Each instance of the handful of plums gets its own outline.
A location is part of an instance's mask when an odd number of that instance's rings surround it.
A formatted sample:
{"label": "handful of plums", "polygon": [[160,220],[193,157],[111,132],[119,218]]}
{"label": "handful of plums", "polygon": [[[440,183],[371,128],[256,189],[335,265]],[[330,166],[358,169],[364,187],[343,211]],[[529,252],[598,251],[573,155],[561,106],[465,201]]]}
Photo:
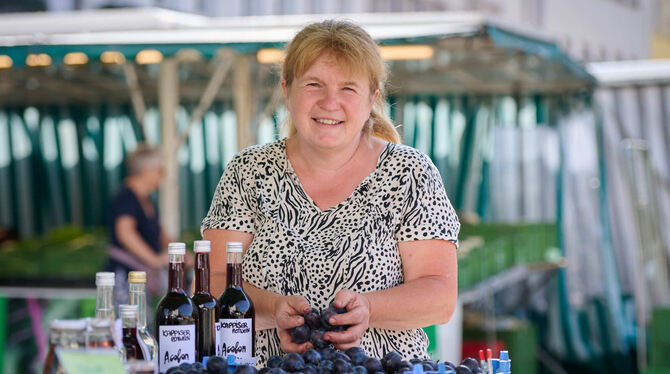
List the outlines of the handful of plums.
{"label": "handful of plums", "polygon": [[319,311],[314,308],[309,312],[303,315],[305,322],[304,324],[291,329],[290,333],[292,341],[297,344],[301,344],[310,341],[315,348],[324,348],[330,344],[323,339],[325,332],[330,331],[340,332],[345,330],[350,326],[346,325],[330,325],[329,320],[333,315],[346,313],[346,308],[337,308],[331,303],[328,307]]}

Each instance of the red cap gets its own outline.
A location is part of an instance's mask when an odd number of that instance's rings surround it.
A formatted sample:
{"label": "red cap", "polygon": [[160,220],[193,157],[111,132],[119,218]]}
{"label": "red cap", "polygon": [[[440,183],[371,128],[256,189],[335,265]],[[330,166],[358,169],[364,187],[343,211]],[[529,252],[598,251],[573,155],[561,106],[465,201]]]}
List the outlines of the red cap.
{"label": "red cap", "polygon": [[492,351],[491,349],[487,349],[486,351],[486,355],[487,359],[492,359]]}

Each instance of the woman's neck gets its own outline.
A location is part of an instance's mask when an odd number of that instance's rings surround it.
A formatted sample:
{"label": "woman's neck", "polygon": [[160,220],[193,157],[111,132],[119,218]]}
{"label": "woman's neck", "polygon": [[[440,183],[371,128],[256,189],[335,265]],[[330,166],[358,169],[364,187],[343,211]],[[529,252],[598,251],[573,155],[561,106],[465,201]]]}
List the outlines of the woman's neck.
{"label": "woman's neck", "polygon": [[298,163],[301,168],[311,173],[313,172],[334,174],[348,167],[352,162],[356,162],[358,154],[365,150],[361,148],[370,146],[370,141],[369,143],[362,133],[357,142],[343,149],[333,149],[329,150],[317,149],[299,141],[296,136],[289,138],[286,142],[287,153],[295,169],[295,163]]}

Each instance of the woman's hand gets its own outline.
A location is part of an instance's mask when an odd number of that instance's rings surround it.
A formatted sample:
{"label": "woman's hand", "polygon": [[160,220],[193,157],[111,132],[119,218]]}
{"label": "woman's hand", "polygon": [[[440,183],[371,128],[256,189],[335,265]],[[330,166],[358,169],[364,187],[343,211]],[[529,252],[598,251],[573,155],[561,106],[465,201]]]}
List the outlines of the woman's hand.
{"label": "woman's hand", "polygon": [[283,352],[298,352],[302,353],[308,349],[312,348],[312,344],[308,342],[301,344],[295,344],[292,340],[290,334],[290,329],[301,325],[305,323],[304,319],[301,315],[311,311],[311,307],[304,297],[297,295],[292,295],[288,296],[283,296],[278,298],[275,304],[275,311],[274,313],[277,326],[277,330]]}
{"label": "woman's hand", "polygon": [[330,341],[337,349],[344,350],[353,347],[360,346],[361,339],[368,328],[370,316],[370,303],[366,296],[346,289],[340,291],[336,294],[333,302],[335,307],[342,308],[346,308],[347,312],[342,314],[338,314],[330,318],[329,323],[333,325],[350,325],[348,329],[342,332],[336,332],[330,331],[325,334],[324,339]]}

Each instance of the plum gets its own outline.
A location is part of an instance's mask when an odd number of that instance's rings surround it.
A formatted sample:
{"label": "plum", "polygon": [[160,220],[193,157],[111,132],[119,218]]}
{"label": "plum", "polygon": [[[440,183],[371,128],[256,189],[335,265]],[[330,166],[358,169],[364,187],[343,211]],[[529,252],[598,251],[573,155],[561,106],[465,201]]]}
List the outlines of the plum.
{"label": "plum", "polygon": [[273,368],[270,370],[270,374],[287,374],[283,369],[279,368]]}
{"label": "plum", "polygon": [[311,331],[310,339],[309,339],[313,346],[317,348],[327,348],[330,343],[324,339],[325,330],[321,329],[315,329]]}
{"label": "plum", "polygon": [[311,331],[310,327],[305,324],[299,326],[292,329],[290,333],[292,341],[297,344],[302,344],[310,340]]}
{"label": "plum", "polygon": [[306,364],[312,364],[316,365],[320,362],[322,357],[320,353],[314,349],[309,349],[302,353],[302,356]]}
{"label": "plum", "polygon": [[455,370],[456,374],[473,374],[472,370],[467,366],[463,365],[459,365]]}
{"label": "plum", "polygon": [[351,360],[348,355],[347,356],[344,352],[337,350],[330,356],[332,357],[330,358],[333,362],[337,359],[341,359],[345,361],[346,362],[351,363]]}
{"label": "plum", "polygon": [[311,308],[313,309],[309,312],[303,315],[306,324],[312,329],[317,329],[322,327],[320,318],[320,314],[318,310],[314,308]]}
{"label": "plum", "polygon": [[329,360],[333,361],[332,360],[332,356],[336,351],[336,350],[329,346],[327,346],[325,347],[320,349],[319,353],[320,352],[322,356],[322,359]]}
{"label": "plum", "polygon": [[318,374],[317,368],[313,365],[312,365],[309,364],[305,366],[302,371],[303,374]]}
{"label": "plum", "polygon": [[461,363],[461,365],[466,366],[474,373],[476,371],[481,371],[481,369],[479,363],[474,359],[470,357],[466,357],[468,358],[463,359]]}
{"label": "plum", "polygon": [[295,352],[291,352],[284,356],[283,362],[282,369],[288,372],[295,372],[300,371],[305,367],[305,363],[301,355]]}
{"label": "plum", "polygon": [[335,309],[330,307],[321,311],[320,316],[320,320],[322,325],[325,329],[329,331],[332,330],[333,326],[329,323],[329,319],[333,316],[337,314],[338,313],[334,310]]}
{"label": "plum", "polygon": [[330,374],[334,373],[334,369],[333,362],[329,360],[325,359],[323,359],[319,364],[317,368],[318,374]]}
{"label": "plum", "polygon": [[258,372],[256,368],[250,365],[240,365],[234,370],[233,374],[258,374]]}
{"label": "plum", "polygon": [[279,356],[278,355],[274,355],[270,357],[267,362],[266,365],[268,368],[279,368],[281,367],[283,363],[283,359]]}
{"label": "plum", "polygon": [[427,371],[438,371],[438,365],[435,361],[431,360],[424,360],[422,363],[424,367],[424,371],[426,371],[426,366],[430,367],[430,370]]}
{"label": "plum", "polygon": [[356,366],[354,366],[351,371],[352,373],[353,374],[368,374],[367,370],[365,367],[358,365]]}
{"label": "plum", "polygon": [[270,373],[272,369],[267,367],[265,367],[260,370],[259,370],[258,374],[270,374]]}
{"label": "plum", "polygon": [[352,369],[352,366],[350,362],[341,358],[336,358],[333,362],[333,371],[337,374],[349,373]]}
{"label": "plum", "polygon": [[208,359],[206,367],[209,374],[226,374],[228,366],[227,365],[227,361],[223,358],[219,356],[213,356]]}
{"label": "plum", "polygon": [[367,371],[371,374],[378,372],[383,372],[384,370],[382,364],[380,360],[374,357],[370,357],[365,360],[363,364]]}
{"label": "plum", "polygon": [[345,354],[350,358],[353,365],[362,365],[364,361],[368,358],[363,349],[359,347],[351,347],[345,351]]}
{"label": "plum", "polygon": [[191,369],[193,364],[191,363],[183,362],[185,363],[182,363],[177,367],[181,370],[185,372]]}
{"label": "plum", "polygon": [[403,360],[396,369],[395,372],[399,374],[401,374],[408,371],[411,372],[413,368],[412,364],[407,361],[405,361]]}
{"label": "plum", "polygon": [[201,371],[193,367],[192,368],[185,372],[185,374],[200,374],[201,372]]}
{"label": "plum", "polygon": [[387,373],[392,373],[396,371],[402,361],[402,358],[398,352],[393,351],[388,353],[382,358],[381,362],[384,368]]}

